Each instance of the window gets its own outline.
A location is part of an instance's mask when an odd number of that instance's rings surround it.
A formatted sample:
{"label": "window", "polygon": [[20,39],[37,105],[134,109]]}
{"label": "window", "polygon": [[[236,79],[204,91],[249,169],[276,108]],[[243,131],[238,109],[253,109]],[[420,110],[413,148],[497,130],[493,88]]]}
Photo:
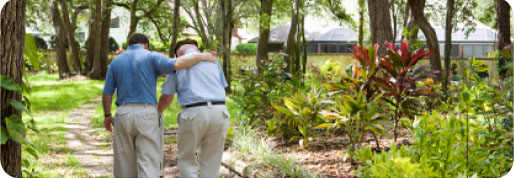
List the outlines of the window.
{"label": "window", "polygon": [[477,58],[484,58],[484,46],[482,45],[474,45],[473,48],[474,48],[473,51],[473,56]]}
{"label": "window", "polygon": [[110,28],[119,28],[119,24],[120,22],[119,17],[117,17],[112,19],[111,18]]}
{"label": "window", "polygon": [[337,53],[342,54],[347,53],[351,53],[351,49],[353,49],[353,44],[339,43],[320,43],[320,53]]}
{"label": "window", "polygon": [[472,56],[473,54],[473,46],[471,45],[462,45],[463,57],[463,58],[467,58]]}
{"label": "window", "polygon": [[488,58],[488,53],[494,50],[493,45],[491,44],[463,44],[462,47],[462,57],[465,58],[473,57],[480,58]]}

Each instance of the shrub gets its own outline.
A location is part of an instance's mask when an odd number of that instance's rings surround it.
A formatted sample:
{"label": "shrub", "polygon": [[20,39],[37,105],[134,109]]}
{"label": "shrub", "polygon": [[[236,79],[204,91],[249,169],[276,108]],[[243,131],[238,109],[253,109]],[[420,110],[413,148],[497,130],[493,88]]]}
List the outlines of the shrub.
{"label": "shrub", "polygon": [[48,49],[48,47],[46,41],[42,38],[38,36],[33,36],[36,43],[37,48],[40,49]]}
{"label": "shrub", "polygon": [[260,74],[255,70],[245,70],[242,75],[237,76],[236,78],[241,88],[240,92],[234,94],[234,100],[239,106],[243,115],[251,119],[247,122],[251,124],[258,123],[258,125],[263,125],[265,121],[275,117],[274,116],[272,110],[272,103],[276,103],[281,102],[283,97],[289,97],[294,91],[293,82],[285,77],[285,73],[281,72],[281,58],[276,57],[266,62],[266,66]]}
{"label": "shrub", "polygon": [[252,43],[241,43],[236,46],[235,53],[246,54],[254,54],[256,53],[257,45],[258,44]]}
{"label": "shrub", "polygon": [[117,52],[115,51],[119,49],[119,45],[118,44],[115,40],[114,38],[110,37],[109,38],[109,52]]}
{"label": "shrub", "polygon": [[315,90],[313,85],[311,92],[305,93],[297,93],[292,97],[287,97],[283,98],[285,107],[280,104],[273,104],[274,109],[282,114],[270,120],[266,121],[267,130],[270,135],[279,135],[283,138],[287,139],[290,142],[296,141],[301,139],[302,146],[308,146],[309,140],[314,134],[311,128],[321,122],[319,112],[322,106],[320,96],[320,92]]}

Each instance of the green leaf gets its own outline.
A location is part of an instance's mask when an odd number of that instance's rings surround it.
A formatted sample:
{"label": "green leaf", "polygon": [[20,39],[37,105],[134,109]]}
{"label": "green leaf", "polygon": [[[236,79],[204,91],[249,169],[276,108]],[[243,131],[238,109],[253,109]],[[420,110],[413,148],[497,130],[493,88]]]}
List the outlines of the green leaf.
{"label": "green leaf", "polygon": [[294,136],[290,138],[288,142],[292,142],[297,140],[300,138],[298,136]]}
{"label": "green leaf", "polygon": [[470,99],[470,95],[468,90],[466,90],[462,92],[462,96],[463,102],[468,103],[469,103]]}
{"label": "green leaf", "polygon": [[29,146],[30,145],[26,146],[25,151],[26,151],[37,159],[39,159],[38,156],[37,151],[36,153],[36,149],[35,151],[34,149],[31,145]]}
{"label": "green leaf", "polygon": [[36,68],[36,70],[39,70],[39,66],[38,51],[35,40],[31,34],[26,33],[25,36],[24,57],[25,56],[29,60],[32,65],[32,66]]}
{"label": "green leaf", "polygon": [[273,105],[274,108],[278,111],[287,115],[293,115],[293,113],[288,109],[284,107],[276,105]]}
{"label": "green leaf", "polygon": [[315,128],[319,128],[317,129],[322,128],[329,128],[334,126],[334,123],[322,123],[324,124],[320,124],[314,127]]}
{"label": "green leaf", "polygon": [[8,133],[6,128],[2,126],[0,132],[1,130],[0,137],[0,144],[5,144],[9,138],[9,133]]}
{"label": "green leaf", "polygon": [[28,111],[24,104],[19,101],[14,100],[10,100],[10,104],[16,109],[23,112],[28,112]]}
{"label": "green leaf", "polygon": [[15,81],[8,77],[3,75],[1,75],[0,78],[0,87],[1,87],[5,89],[21,93],[21,88]]}
{"label": "green leaf", "polygon": [[307,130],[303,127],[300,125],[298,127],[299,131],[304,137],[307,136]]}
{"label": "green leaf", "polygon": [[24,143],[25,140],[20,136],[20,134],[23,135],[25,134],[25,126],[22,121],[21,118],[16,115],[11,115],[5,119],[8,133],[9,131],[10,138],[19,143]]}

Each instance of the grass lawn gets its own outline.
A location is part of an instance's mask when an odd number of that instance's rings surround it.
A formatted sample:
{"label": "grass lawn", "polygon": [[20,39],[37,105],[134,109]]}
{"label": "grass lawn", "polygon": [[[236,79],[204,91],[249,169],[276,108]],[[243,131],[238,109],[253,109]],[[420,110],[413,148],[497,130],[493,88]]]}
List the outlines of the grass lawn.
{"label": "grass lawn", "polygon": [[24,95],[28,97],[31,103],[31,108],[33,112],[44,111],[61,111],[73,109],[83,104],[93,98],[101,96],[104,81],[97,80],[64,81],[59,81],[57,74],[47,74],[42,72],[34,75],[28,75],[31,92],[29,93],[24,92]]}

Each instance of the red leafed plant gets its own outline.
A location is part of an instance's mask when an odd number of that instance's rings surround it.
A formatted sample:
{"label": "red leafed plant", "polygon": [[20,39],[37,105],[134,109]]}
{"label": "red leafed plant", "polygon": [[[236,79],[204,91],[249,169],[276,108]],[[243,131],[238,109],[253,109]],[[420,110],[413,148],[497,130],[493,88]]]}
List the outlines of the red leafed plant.
{"label": "red leafed plant", "polygon": [[393,137],[396,142],[397,135],[398,121],[403,117],[412,117],[417,111],[420,105],[419,101],[413,97],[422,96],[426,96],[431,95],[425,89],[416,87],[416,82],[431,78],[439,71],[432,71],[426,70],[431,66],[427,65],[420,65],[415,68],[417,61],[433,54],[432,50],[426,51],[423,49],[418,49],[415,53],[411,53],[408,41],[401,41],[400,49],[397,49],[393,44],[386,42],[388,54],[380,59],[379,63],[386,73],[383,77],[375,77],[374,79],[384,91],[384,95],[389,97],[384,97],[384,100],[393,106],[395,110],[393,118],[394,126]]}

